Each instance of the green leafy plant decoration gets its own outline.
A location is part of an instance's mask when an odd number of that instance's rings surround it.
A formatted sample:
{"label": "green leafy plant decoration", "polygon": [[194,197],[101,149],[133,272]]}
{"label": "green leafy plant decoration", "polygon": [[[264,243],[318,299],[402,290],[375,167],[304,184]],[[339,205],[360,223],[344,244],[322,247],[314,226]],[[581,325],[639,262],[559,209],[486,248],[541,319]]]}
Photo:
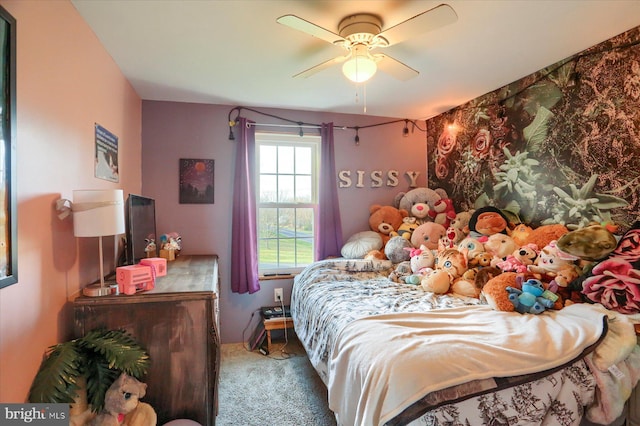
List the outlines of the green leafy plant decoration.
{"label": "green leafy plant decoration", "polygon": [[35,377],[29,392],[28,401],[34,403],[73,403],[79,389],[78,381],[80,377],[86,377],[87,395],[88,402],[95,412],[103,408],[106,391],[122,372],[141,380],[147,372],[149,365],[149,356],[141,346],[124,330],[106,330],[100,329],[91,331],[83,337],[49,347],[45,357]]}
{"label": "green leafy plant decoration", "polygon": [[552,189],[559,196],[558,205],[553,207],[553,216],[542,222],[543,224],[558,223],[566,225],[568,229],[575,229],[586,226],[592,222],[600,223],[607,222],[611,222],[611,209],[629,206],[628,202],[621,198],[611,195],[596,193],[593,191],[598,175],[594,173],[587,182],[580,188],[573,184],[569,184],[570,194],[557,186]]}
{"label": "green leafy plant decoration", "polygon": [[548,132],[549,120],[554,114],[548,109],[542,106],[538,110],[533,121],[525,128],[523,130],[523,135],[527,143],[528,151],[533,153],[540,152],[542,146],[547,136]]}

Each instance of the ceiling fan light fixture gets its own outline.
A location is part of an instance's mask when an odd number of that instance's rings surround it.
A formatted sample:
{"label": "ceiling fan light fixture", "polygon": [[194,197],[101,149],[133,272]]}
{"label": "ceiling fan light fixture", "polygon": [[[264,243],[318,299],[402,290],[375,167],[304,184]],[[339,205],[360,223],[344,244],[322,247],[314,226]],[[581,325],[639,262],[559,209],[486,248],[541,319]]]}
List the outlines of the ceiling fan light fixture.
{"label": "ceiling fan light fixture", "polygon": [[342,70],[344,75],[350,80],[356,83],[360,83],[365,82],[371,78],[376,73],[377,69],[376,61],[370,55],[366,46],[362,45],[358,45],[353,48],[352,53],[353,51],[352,57],[343,64]]}

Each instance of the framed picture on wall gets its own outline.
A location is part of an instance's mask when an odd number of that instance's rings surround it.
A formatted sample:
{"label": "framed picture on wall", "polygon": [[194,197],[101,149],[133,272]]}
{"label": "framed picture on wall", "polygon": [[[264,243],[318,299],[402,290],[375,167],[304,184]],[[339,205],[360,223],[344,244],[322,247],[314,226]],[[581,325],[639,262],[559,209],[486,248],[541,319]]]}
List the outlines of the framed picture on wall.
{"label": "framed picture on wall", "polygon": [[0,289],[18,282],[17,259],[17,211],[16,188],[16,65],[16,20],[4,8],[0,7],[0,148],[2,152],[0,156],[0,207],[0,250]]}
{"label": "framed picture on wall", "polygon": [[179,204],[214,204],[214,159],[179,159]]}
{"label": "framed picture on wall", "polygon": [[118,137],[97,123],[94,124],[95,132],[95,177],[113,182],[119,182],[118,161]]}

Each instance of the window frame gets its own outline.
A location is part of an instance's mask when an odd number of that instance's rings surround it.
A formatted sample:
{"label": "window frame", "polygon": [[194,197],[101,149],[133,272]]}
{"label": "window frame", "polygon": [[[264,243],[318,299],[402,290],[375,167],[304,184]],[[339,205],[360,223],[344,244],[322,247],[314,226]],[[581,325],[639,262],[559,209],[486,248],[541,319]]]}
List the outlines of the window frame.
{"label": "window frame", "polygon": [[[260,266],[260,245],[261,241],[260,224],[260,209],[272,208],[309,209],[313,210],[312,237],[312,258],[311,262],[315,261],[315,247],[316,243],[315,232],[317,222],[319,202],[320,166],[320,154],[321,136],[312,134],[300,136],[296,134],[261,131],[256,131],[255,137],[256,143],[256,170],[255,174],[256,188],[256,212],[258,248],[258,272],[261,277],[267,277],[293,275],[303,270],[306,265],[286,266],[278,266],[274,268],[265,268]],[[284,147],[288,146],[295,147],[307,146],[311,148],[311,202],[306,202],[264,202],[260,202],[261,191],[260,148],[266,145]],[[276,170],[275,176],[286,175],[288,173],[280,173]],[[291,176],[297,176],[295,168]],[[280,256],[278,256],[278,264],[280,261]],[[275,240],[281,240],[277,236]]]}

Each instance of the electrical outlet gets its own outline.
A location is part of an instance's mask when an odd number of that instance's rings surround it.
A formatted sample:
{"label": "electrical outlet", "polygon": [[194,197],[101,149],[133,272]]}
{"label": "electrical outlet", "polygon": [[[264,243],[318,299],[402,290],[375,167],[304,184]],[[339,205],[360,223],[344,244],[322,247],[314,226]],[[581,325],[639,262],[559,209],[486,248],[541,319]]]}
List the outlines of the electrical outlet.
{"label": "electrical outlet", "polygon": [[279,302],[283,301],[283,289],[281,288],[275,288],[274,291],[274,302]]}

